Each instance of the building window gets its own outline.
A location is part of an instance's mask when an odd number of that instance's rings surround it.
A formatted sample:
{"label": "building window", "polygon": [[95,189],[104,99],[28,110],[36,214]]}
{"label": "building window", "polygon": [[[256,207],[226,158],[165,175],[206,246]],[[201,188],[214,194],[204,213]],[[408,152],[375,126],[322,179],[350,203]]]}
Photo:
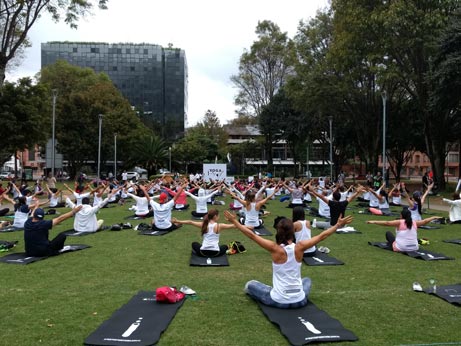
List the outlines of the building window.
{"label": "building window", "polygon": [[73,48],[73,53],[77,53],[78,52],[78,48],[76,47]]}
{"label": "building window", "polygon": [[132,49],[128,48],[125,50],[126,54],[131,54],[131,50]]}
{"label": "building window", "polygon": [[90,49],[90,52],[93,53],[99,53],[99,48],[94,48],[94,47]]}
{"label": "building window", "polygon": [[36,150],[32,149],[28,151],[28,160],[31,161],[35,161],[35,151]]}
{"label": "building window", "polygon": [[121,48],[117,48],[116,52],[118,53],[116,54],[121,54],[122,53],[122,49]]}
{"label": "building window", "polygon": [[112,69],[112,71],[117,71],[118,69],[118,67],[117,66],[113,66]]}
{"label": "building window", "polygon": [[133,66],[131,66],[130,69],[130,71],[135,71],[135,67]]}
{"label": "building window", "polygon": [[143,54],[148,54],[148,49],[144,49],[143,52]]}

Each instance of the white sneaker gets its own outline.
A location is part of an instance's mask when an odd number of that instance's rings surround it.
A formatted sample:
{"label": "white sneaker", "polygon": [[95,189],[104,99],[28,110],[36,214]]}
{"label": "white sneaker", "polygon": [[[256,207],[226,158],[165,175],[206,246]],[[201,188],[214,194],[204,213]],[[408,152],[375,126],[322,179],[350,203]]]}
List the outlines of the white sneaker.
{"label": "white sneaker", "polygon": [[192,295],[196,294],[196,292],[190,288],[184,285],[183,287],[182,285],[179,291],[187,295]]}
{"label": "white sneaker", "polygon": [[413,290],[416,291],[422,292],[423,290],[421,286],[418,282],[414,282],[413,285]]}

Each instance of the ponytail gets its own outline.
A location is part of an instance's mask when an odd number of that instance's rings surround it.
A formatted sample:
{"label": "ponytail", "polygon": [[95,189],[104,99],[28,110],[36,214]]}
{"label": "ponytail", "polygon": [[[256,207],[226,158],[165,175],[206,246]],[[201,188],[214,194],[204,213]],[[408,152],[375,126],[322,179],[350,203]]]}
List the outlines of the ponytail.
{"label": "ponytail", "polygon": [[408,229],[411,229],[413,222],[411,215],[411,212],[407,209],[409,208],[403,208],[402,212],[401,213],[402,218],[405,220],[405,223]]}
{"label": "ponytail", "polygon": [[211,209],[204,217],[204,219],[202,224],[201,231],[202,237],[206,232],[207,234],[208,229],[209,221],[215,217],[215,216],[219,215],[219,211],[216,209]]}
{"label": "ponytail", "polygon": [[209,222],[209,214],[206,214],[204,217],[201,229],[201,232],[202,236],[206,233],[207,233],[208,226]]}

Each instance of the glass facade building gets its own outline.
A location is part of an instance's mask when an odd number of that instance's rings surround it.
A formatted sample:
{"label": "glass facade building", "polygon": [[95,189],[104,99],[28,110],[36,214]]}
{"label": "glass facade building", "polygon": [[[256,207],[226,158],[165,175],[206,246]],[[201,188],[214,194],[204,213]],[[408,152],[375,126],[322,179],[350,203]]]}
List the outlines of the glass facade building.
{"label": "glass facade building", "polygon": [[73,65],[92,68],[97,73],[102,72],[106,73],[121,92],[138,111],[145,123],[164,138],[172,140],[182,136],[187,121],[188,81],[188,72],[185,51],[177,48],[164,48],[158,45],[148,44],[131,44],[127,43],[119,44],[67,42],[49,42],[41,44],[41,66],[43,67],[54,63],[58,60],[64,60]]}

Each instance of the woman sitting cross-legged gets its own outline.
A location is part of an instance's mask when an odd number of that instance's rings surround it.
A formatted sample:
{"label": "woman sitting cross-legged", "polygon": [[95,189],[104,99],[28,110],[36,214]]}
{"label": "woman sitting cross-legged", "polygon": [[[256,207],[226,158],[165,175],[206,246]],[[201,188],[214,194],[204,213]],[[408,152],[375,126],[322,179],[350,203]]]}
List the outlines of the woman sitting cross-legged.
{"label": "woman sitting cross-legged", "polygon": [[217,257],[225,254],[228,249],[228,245],[219,245],[219,239],[221,230],[235,228],[235,226],[231,224],[218,223],[219,217],[219,211],[215,209],[211,209],[205,216],[202,222],[198,222],[190,220],[180,220],[173,218],[172,223],[191,225],[200,228],[203,239],[202,244],[195,242],[192,243],[192,249],[198,256],[207,257]]}
{"label": "woman sitting cross-legged", "polygon": [[255,280],[248,281],[245,287],[245,292],[254,299],[266,305],[282,308],[298,308],[306,305],[311,286],[311,279],[307,277],[301,278],[301,267],[303,259],[304,251],[312,247],[329,236],[336,232],[336,230],[352,222],[352,217],[339,218],[337,224],[324,231],[308,240],[303,240],[295,243],[294,226],[292,221],[288,219],[282,219],[277,225],[276,242],[261,237],[255,234],[252,230],[245,226],[240,224],[236,218],[231,212],[225,211],[225,218],[236,227],[245,235],[270,253],[272,258],[273,278],[273,287],[264,284]]}
{"label": "woman sitting cross-legged", "polygon": [[386,232],[386,238],[389,248],[392,248],[396,252],[400,252],[415,251],[419,249],[417,232],[417,228],[426,224],[433,220],[440,218],[439,216],[435,216],[421,220],[413,220],[411,211],[405,207],[401,213],[401,218],[397,220],[383,221],[370,220],[366,222],[369,224],[374,224],[384,226],[390,226],[395,227],[396,235],[389,231]]}

